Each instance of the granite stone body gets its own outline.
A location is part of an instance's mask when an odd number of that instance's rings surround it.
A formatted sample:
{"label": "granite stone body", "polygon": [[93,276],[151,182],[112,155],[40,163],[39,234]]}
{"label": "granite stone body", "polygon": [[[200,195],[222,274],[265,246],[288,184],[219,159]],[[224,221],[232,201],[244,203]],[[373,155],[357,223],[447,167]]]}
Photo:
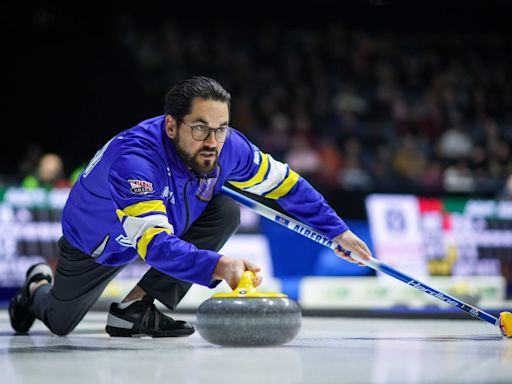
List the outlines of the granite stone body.
{"label": "granite stone body", "polygon": [[289,342],[296,337],[301,327],[301,309],[296,302],[287,298],[211,298],[200,305],[197,312],[197,322],[196,327],[200,335],[206,340],[214,344],[228,346],[275,346]]}

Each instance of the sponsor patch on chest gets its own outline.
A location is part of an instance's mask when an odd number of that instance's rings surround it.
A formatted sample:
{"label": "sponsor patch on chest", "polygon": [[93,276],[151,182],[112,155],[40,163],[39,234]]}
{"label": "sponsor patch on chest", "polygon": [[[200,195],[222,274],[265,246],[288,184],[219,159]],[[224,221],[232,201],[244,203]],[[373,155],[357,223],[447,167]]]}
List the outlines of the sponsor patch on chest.
{"label": "sponsor patch on chest", "polygon": [[140,180],[135,180],[132,179],[128,180],[128,181],[130,185],[130,191],[135,194],[143,194],[141,195],[149,194],[154,192],[153,184],[151,182]]}

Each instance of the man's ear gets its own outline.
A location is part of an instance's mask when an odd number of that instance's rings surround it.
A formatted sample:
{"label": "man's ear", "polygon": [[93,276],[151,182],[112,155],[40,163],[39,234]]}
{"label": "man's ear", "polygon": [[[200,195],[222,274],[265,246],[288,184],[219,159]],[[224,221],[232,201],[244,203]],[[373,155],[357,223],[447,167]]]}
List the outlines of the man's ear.
{"label": "man's ear", "polygon": [[174,139],[177,133],[177,129],[178,129],[176,120],[170,115],[166,115],[165,118],[165,129],[168,137],[172,139]]}

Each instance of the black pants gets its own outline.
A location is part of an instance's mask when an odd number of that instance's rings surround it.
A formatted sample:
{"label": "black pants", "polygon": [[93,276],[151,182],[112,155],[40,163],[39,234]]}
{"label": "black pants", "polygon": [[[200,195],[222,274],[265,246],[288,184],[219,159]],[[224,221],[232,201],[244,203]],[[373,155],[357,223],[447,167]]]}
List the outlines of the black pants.
{"label": "black pants", "polygon": [[[107,266],[96,263],[93,258],[72,246],[63,236],[59,241],[60,256],[57,263],[53,286],[44,285],[37,289],[34,294],[31,309],[32,313],[39,319],[43,321],[52,332],[58,335],[65,335],[71,332],[95,303],[110,281],[122,270],[125,266],[113,267]],[[180,238],[193,244],[198,248],[216,251],[220,249],[238,228],[240,221],[239,207],[232,199],[225,195],[216,195],[202,214]],[[137,285],[154,298],[158,300],[170,309],[174,309],[190,288],[192,284],[176,279],[151,267]]]}

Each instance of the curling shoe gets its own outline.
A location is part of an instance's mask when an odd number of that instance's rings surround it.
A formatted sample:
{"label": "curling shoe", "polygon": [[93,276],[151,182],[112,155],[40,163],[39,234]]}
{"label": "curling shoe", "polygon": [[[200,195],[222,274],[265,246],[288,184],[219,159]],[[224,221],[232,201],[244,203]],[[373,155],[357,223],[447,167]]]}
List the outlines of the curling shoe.
{"label": "curling shoe", "polygon": [[51,284],[53,279],[53,273],[49,265],[45,263],[39,263],[30,267],[27,272],[25,281],[23,285],[17,293],[11,300],[9,304],[9,315],[12,328],[19,334],[27,333],[35,321],[35,317],[29,310],[32,300],[29,289],[30,284],[45,279]]}
{"label": "curling shoe", "polygon": [[106,331],[110,336],[115,337],[147,336],[156,337],[174,337],[187,336],[193,334],[195,329],[184,321],[175,320],[161,313],[153,303],[154,299],[147,295],[145,295],[142,300],[135,301],[125,308],[116,303],[111,304],[107,320]]}

